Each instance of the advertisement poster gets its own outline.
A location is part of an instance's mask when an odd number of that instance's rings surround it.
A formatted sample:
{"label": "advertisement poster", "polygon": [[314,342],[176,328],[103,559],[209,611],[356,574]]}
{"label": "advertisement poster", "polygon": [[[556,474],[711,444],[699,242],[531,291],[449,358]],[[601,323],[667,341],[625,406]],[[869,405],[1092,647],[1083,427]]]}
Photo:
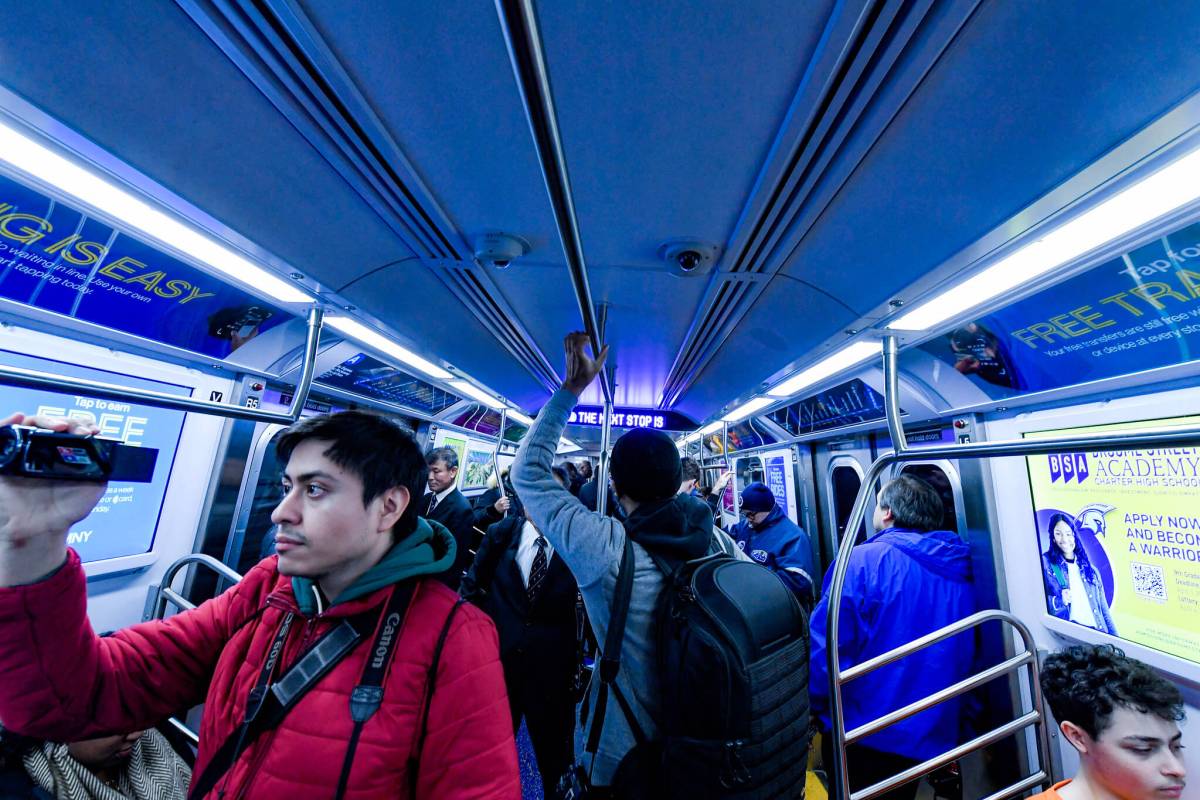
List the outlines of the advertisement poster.
{"label": "advertisement poster", "polygon": [[784,456],[772,456],[765,459],[765,483],[776,499],[776,505],[786,511],[788,506],[787,467]]}
{"label": "advertisement poster", "polygon": [[318,376],[316,380],[320,383],[368,398],[381,400],[433,414],[438,413],[458,402],[460,398],[366,354],[359,353]]}
{"label": "advertisement poster", "polygon": [[1200,221],[1178,230],[1021,301],[958,328],[921,346],[997,399],[1193,361],[1200,357]]}
{"label": "advertisement poster", "polygon": [[822,392],[811,396],[770,413],[769,418],[794,435],[801,435],[885,418],[884,397],[860,379],[854,379]]}
{"label": "advertisement poster", "polygon": [[[78,395],[63,394],[42,390],[0,386],[0,417],[17,411],[28,414],[78,418],[97,425],[102,437],[122,440],[128,444],[156,448],[158,453],[152,481],[148,483],[111,483],[101,501],[89,516],[71,528],[67,542],[87,562],[145,553],[151,549],[185,416],[184,412]],[[186,396],[190,396],[190,389],[163,383],[0,351],[0,362],[5,365]]]}
{"label": "advertisement poster", "polygon": [[95,219],[0,174],[0,297],[216,358],[224,358],[262,332],[291,318],[283,310],[256,298]]}
{"label": "advertisement poster", "polygon": [[485,488],[494,471],[494,466],[491,452],[472,448],[467,450],[459,488],[464,490]]}
{"label": "advertisement poster", "polygon": [[[1200,486],[1200,447],[1030,456],[1026,460],[1035,506],[1035,521],[1048,614],[1195,662],[1200,662]],[[1128,431],[1200,423],[1200,416],[1040,432],[1037,437],[1096,432]]]}

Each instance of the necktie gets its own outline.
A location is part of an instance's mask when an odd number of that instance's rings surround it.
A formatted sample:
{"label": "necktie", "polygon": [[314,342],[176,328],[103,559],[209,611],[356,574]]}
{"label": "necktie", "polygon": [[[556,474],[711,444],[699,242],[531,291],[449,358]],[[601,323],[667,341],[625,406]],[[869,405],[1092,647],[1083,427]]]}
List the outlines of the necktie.
{"label": "necktie", "polygon": [[537,551],[534,558],[529,575],[527,592],[531,603],[535,601],[546,576],[548,565],[546,550],[547,540],[540,533],[535,543]]}
{"label": "necktie", "polygon": [[431,513],[437,505],[438,499],[436,493],[431,493],[426,514],[427,515]]}

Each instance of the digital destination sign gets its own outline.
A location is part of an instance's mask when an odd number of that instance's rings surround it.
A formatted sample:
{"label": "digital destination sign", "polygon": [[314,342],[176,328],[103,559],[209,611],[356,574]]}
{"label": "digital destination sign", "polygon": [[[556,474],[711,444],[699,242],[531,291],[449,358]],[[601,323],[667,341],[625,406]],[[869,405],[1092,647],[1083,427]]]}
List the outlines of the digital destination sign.
{"label": "digital destination sign", "polygon": [[[615,428],[642,428],[669,431],[691,431],[696,427],[694,422],[680,413],[667,410],[614,407],[611,423]],[[568,424],[595,427],[601,427],[604,422],[604,410],[602,406],[577,405],[568,418]]]}
{"label": "digital destination sign", "polygon": [[81,212],[0,174],[0,297],[16,302],[213,357],[223,359],[261,333],[292,318],[288,313]]}

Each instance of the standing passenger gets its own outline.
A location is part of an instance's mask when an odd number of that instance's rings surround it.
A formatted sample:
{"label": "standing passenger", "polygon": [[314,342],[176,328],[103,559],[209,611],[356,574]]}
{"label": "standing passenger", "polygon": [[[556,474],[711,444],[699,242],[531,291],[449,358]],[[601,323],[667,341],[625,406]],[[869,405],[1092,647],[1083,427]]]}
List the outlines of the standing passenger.
{"label": "standing passenger", "polygon": [[[497,625],[514,733],[525,718],[542,780],[544,797],[554,798],[557,781],[573,763],[574,687],[578,644],[576,606],[578,586],[553,546],[528,518],[518,499],[506,519],[490,527],[462,584],[462,595],[484,609]],[[565,488],[566,471],[555,468],[554,477]]]}
{"label": "standing passenger", "polygon": [[1183,738],[1177,723],[1184,718],[1182,692],[1142,663],[1126,656],[1112,645],[1078,645],[1048,656],[1041,672],[1041,687],[1063,736],[1078,752],[1080,767],[1074,779],[1060,783],[1030,800],[1145,800],[1149,798],[1180,798],[1186,783],[1186,771],[1181,755]]}
{"label": "standing passenger", "polygon": [[[283,497],[271,517],[277,526],[278,556],[266,559],[226,592],[194,609],[97,638],[86,617],[86,579],[78,554],[66,547],[67,530],[90,513],[106,489],[100,484],[0,477],[0,719],[17,733],[56,741],[137,729],[204,701],[192,794],[197,798],[385,797],[435,799],[520,797],[516,755],[493,622],[433,579],[454,561],[455,543],[443,526],[418,518],[418,504],[426,474],[421,451],[408,433],[381,416],[352,411],[299,421],[277,439]],[[95,434],[96,428],[76,421],[37,419],[18,414],[0,422]]]}
{"label": "standing passenger", "polygon": [[451,447],[441,447],[430,450],[426,455],[429,492],[424,495],[421,502],[422,517],[440,523],[451,532],[457,546],[457,555],[451,568],[440,578],[452,589],[457,590],[464,572],[471,563],[478,536],[475,532],[474,523],[475,516],[468,501],[456,487],[459,466],[457,452]]}
{"label": "standing passenger", "polygon": [[570,481],[567,487],[571,494],[578,497],[581,489],[586,481],[582,479],[577,468],[574,463],[568,460],[562,463],[568,474]]}
{"label": "standing passenger", "polygon": [[[942,502],[936,491],[921,479],[904,475],[887,483],[879,494],[874,519],[876,534],[851,552],[840,605],[840,663],[842,671],[973,614],[970,550],[956,534],[935,529],[943,518]],[[849,731],[968,677],[975,663],[974,637],[969,631],[919,651],[846,684],[842,691],[845,729]],[[899,722],[847,748],[851,790],[858,791],[959,745],[963,701],[957,697]],[[826,731],[830,730],[826,621],[832,568],[825,578],[825,592],[812,616],[811,689],[813,707]],[[910,800],[916,795],[917,783],[911,782],[879,797]]]}

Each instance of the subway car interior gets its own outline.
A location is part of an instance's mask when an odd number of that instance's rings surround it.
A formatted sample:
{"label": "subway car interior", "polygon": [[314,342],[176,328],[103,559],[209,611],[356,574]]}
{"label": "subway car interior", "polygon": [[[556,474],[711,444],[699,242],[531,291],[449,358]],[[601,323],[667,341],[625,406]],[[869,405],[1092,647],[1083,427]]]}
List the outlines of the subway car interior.
{"label": "subway car interior", "polygon": [[[87,572],[88,616],[98,633],[177,613],[225,590],[269,553],[279,482],[276,436],[300,418],[354,408],[377,410],[409,429],[421,446],[457,450],[460,489],[471,499],[513,461],[526,430],[563,380],[562,336],[577,329],[610,351],[603,378],[581,397],[559,446],[558,459],[598,464],[625,429],[662,429],[701,467],[704,488],[733,473],[716,503],[724,528],[738,522],[741,489],[761,481],[810,539],[825,590],[838,597],[852,548],[870,536],[878,487],[900,473],[923,477],[943,498],[944,526],[969,545],[978,615],[965,621],[988,658],[970,687],[987,697],[974,736],[914,773],[921,797],[1024,798],[1074,774],[1078,759],[1043,705],[1036,677],[1044,656],[1073,643],[1113,643],[1182,689],[1188,718],[1200,717],[1200,54],[1200,3],[1109,0],[884,0],[418,3],[318,0],[45,1],[5,7],[0,78],[0,410],[87,419],[105,436],[158,451],[149,482],[111,483],[98,508],[68,535]],[[1053,612],[1042,569],[1054,513],[1068,514],[1105,590],[1111,620],[1083,622]],[[862,736],[839,717],[840,686],[862,673],[831,663],[833,761],[814,762],[829,796],[865,800],[881,791],[851,792],[844,745]],[[938,777],[955,764],[961,785],[946,795]]]}

